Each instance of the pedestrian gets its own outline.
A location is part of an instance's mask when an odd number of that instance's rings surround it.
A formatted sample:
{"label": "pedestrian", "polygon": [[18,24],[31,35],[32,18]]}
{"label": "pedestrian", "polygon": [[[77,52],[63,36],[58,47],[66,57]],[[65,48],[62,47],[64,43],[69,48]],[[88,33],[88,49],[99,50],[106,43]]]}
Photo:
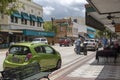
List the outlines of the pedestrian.
{"label": "pedestrian", "polygon": [[104,36],[102,40],[103,48],[106,48],[108,43],[107,37],[106,39]]}
{"label": "pedestrian", "polygon": [[80,54],[80,47],[81,41],[81,37],[80,37],[75,41],[76,53],[79,54]]}

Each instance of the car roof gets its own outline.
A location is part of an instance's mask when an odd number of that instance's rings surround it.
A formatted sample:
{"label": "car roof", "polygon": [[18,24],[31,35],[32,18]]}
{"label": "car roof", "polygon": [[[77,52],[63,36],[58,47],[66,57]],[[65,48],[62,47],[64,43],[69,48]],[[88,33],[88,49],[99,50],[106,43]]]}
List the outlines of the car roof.
{"label": "car roof", "polygon": [[33,38],[36,39],[48,39],[44,37],[42,38]]}
{"label": "car roof", "polygon": [[10,46],[19,46],[17,45],[22,46],[27,46],[28,47],[33,46],[34,47],[40,45],[48,45],[46,44],[38,43],[26,42],[22,42],[20,43],[16,43]]}

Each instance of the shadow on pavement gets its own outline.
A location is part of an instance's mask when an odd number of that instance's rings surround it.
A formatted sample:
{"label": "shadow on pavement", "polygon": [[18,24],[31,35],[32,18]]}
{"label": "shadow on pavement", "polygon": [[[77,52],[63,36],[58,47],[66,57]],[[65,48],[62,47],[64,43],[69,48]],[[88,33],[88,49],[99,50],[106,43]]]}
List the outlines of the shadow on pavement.
{"label": "shadow on pavement", "polygon": [[95,80],[120,80],[120,55],[117,59],[116,63],[114,63],[114,59],[112,58],[107,58],[109,59],[104,58],[100,58],[100,60],[98,63],[97,60],[95,60],[89,65],[96,66],[98,67],[95,67],[99,69],[95,69],[96,71],[95,70],[97,77]]}

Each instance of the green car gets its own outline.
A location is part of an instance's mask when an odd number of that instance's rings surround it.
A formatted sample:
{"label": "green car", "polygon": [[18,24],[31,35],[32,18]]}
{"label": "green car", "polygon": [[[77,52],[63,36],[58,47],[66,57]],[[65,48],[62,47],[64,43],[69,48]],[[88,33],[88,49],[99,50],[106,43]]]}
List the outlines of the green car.
{"label": "green car", "polygon": [[41,70],[55,69],[59,69],[61,66],[61,61],[62,63],[61,57],[59,52],[54,49],[54,48],[49,45],[45,44],[25,42],[26,43],[16,43],[10,46],[10,47],[7,53],[6,52],[6,57],[4,61],[3,66],[4,70],[7,69],[17,67],[26,65],[31,63],[38,62],[40,64]]}

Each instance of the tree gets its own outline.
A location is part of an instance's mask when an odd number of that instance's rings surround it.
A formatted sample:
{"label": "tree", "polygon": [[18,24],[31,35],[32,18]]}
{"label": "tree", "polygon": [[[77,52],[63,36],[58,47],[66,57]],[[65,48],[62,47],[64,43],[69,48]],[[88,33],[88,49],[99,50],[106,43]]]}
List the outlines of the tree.
{"label": "tree", "polygon": [[45,31],[53,32],[57,33],[57,25],[56,24],[52,25],[52,22],[48,21],[47,23],[47,20],[44,24],[44,27]]}
{"label": "tree", "polygon": [[8,15],[17,10],[18,7],[22,7],[21,6],[18,0],[0,0],[0,15],[7,14]]}
{"label": "tree", "polygon": [[107,36],[105,37],[110,38],[112,33],[111,32],[111,31],[106,28],[104,31],[97,30],[96,33],[96,37],[98,38],[102,38],[103,36]]}
{"label": "tree", "polygon": [[50,22],[44,22],[44,27],[45,31],[50,31],[51,33],[52,29],[52,23]]}
{"label": "tree", "polygon": [[103,35],[103,31],[97,30],[96,31],[96,35],[95,33],[96,38],[101,38]]}

